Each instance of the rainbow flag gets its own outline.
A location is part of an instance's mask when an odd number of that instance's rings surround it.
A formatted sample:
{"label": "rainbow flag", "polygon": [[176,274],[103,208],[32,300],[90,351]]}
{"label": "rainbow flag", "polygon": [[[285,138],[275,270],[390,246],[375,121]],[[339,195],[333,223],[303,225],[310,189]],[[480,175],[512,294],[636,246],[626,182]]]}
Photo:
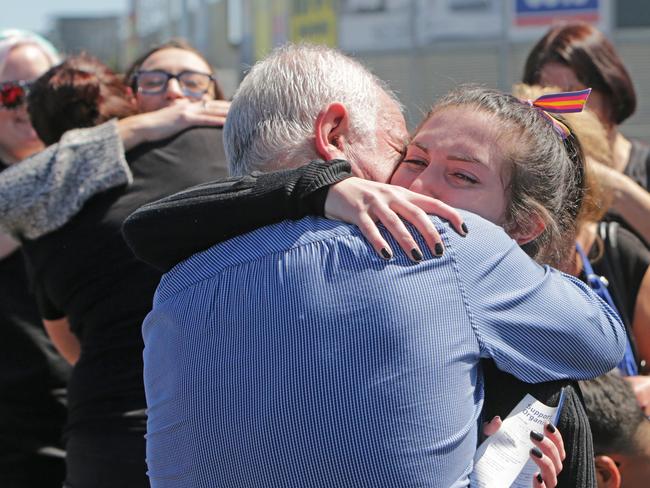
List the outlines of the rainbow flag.
{"label": "rainbow flag", "polygon": [[591,87],[584,90],[543,95],[532,102],[533,106],[540,108],[549,113],[574,113],[582,111],[591,92]]}

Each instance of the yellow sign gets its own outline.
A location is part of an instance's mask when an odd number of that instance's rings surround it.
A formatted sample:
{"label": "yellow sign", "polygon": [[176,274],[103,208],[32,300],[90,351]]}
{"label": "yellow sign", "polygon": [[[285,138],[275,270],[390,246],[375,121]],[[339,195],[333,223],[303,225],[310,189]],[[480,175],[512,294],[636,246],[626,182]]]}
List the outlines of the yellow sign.
{"label": "yellow sign", "polygon": [[337,44],[337,21],[336,12],[337,0],[292,0],[292,13],[290,23],[290,28],[291,34],[290,38],[292,42],[307,41],[317,44],[324,44],[334,48]]}

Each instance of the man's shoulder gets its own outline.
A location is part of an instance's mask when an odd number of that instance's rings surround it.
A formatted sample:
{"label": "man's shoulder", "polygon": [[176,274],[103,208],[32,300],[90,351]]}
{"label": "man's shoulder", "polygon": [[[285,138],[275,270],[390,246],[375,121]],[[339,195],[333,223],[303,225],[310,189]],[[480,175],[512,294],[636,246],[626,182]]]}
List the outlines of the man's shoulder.
{"label": "man's shoulder", "polygon": [[[372,251],[357,228],[351,225],[318,217],[306,217],[296,221],[288,220],[256,230],[215,245],[204,251],[195,254],[177,265],[164,275],[159,289],[178,290],[179,286],[186,287],[203,280],[212,278],[229,268],[246,265],[247,263],[263,261],[285,255],[300,247],[322,245],[328,247],[343,245],[357,249],[361,252]],[[305,263],[316,267],[320,264],[316,261]]]}
{"label": "man's shoulder", "polygon": [[487,231],[491,233],[496,233],[505,234],[504,228],[484,218],[477,214],[470,211],[456,208],[457,211],[461,216],[469,228],[470,223],[474,229],[475,228]]}
{"label": "man's shoulder", "polygon": [[[277,253],[286,253],[301,247],[319,245],[329,247],[345,247],[357,251],[361,254],[374,254],[374,251],[356,226],[320,217],[311,216],[296,220],[288,220],[261,228],[215,245],[205,251],[195,254],[179,265],[179,271],[182,267],[209,264],[212,269],[216,270],[264,258]],[[470,239],[462,238],[450,228],[449,223],[434,216],[432,219],[441,235],[448,236],[447,241],[454,245],[459,238],[463,245],[477,246],[475,241],[483,241],[486,236],[498,246],[499,241],[509,245],[513,241],[506,235],[502,228],[493,224],[477,215],[464,211],[460,211],[467,225],[474,230]],[[411,231],[416,238],[421,239],[415,228],[411,227]],[[391,245],[397,250],[400,246],[392,240]],[[393,239],[386,231],[381,230],[388,239]]]}
{"label": "man's shoulder", "polygon": [[[213,279],[228,269],[245,266],[255,263],[283,260],[283,266],[307,268],[321,268],[333,253],[343,256],[345,261],[356,263],[349,269],[358,271],[366,266],[375,267],[380,259],[356,226],[319,217],[307,217],[296,221],[287,220],[231,239],[194,255],[177,265],[164,276],[158,291],[158,298],[162,299],[204,280]],[[491,260],[496,259],[516,245],[499,227],[469,212],[461,212],[470,230],[468,237],[461,237],[451,229],[448,223],[436,217],[431,217],[449,250],[449,261],[456,261],[460,256],[471,266],[482,259]],[[410,264],[409,260],[392,237],[383,231],[397,255],[392,259],[404,264]],[[422,249],[426,250],[426,244],[415,229],[411,228]],[[428,267],[420,266],[423,272]]]}
{"label": "man's shoulder", "polygon": [[296,220],[286,220],[279,223],[263,227],[221,243],[217,244],[205,251],[192,256],[188,261],[203,255],[215,259],[227,267],[242,262],[262,259],[266,256],[277,253],[288,252],[295,248],[312,245],[322,242],[336,245],[342,237],[348,237],[355,242],[363,242],[363,238],[357,227],[341,222],[319,217],[311,216]]}
{"label": "man's shoulder", "polygon": [[[456,209],[461,216],[468,229],[468,234],[464,237],[450,229],[449,225],[445,222],[444,228],[438,224],[438,228],[443,228],[448,240],[454,245],[460,248],[468,247],[477,248],[486,248],[490,247],[499,249],[511,247],[514,242],[501,226],[495,224],[472,212],[460,209]],[[431,217],[434,223],[441,220],[436,217]]]}

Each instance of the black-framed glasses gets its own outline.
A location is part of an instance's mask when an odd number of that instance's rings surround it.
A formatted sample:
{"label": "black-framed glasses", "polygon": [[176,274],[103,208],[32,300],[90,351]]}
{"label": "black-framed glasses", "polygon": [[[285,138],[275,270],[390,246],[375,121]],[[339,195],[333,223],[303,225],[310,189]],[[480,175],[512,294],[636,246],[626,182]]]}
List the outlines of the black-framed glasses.
{"label": "black-framed glasses", "polygon": [[21,106],[26,100],[32,82],[23,80],[15,80],[17,81],[0,82],[0,106],[7,109],[15,109]]}
{"label": "black-framed glasses", "polygon": [[214,77],[210,74],[187,70],[181,72],[177,74],[173,74],[163,70],[141,70],[136,73],[136,82],[139,91],[146,94],[157,94],[162,93],[166,89],[170,79],[175,79],[179,83],[181,90],[185,96],[194,97],[201,97],[207,92],[214,81]]}

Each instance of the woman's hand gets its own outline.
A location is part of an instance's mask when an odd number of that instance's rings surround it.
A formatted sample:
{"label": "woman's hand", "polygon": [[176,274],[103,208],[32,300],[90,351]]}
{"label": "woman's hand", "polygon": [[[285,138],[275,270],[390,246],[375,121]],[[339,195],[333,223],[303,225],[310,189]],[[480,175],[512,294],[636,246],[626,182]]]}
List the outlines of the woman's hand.
{"label": "woman's hand", "polygon": [[[557,484],[557,477],[563,469],[562,461],[565,459],[566,455],[562,437],[558,429],[548,422],[545,426],[544,433],[531,431],[530,438],[534,446],[530,452],[530,457],[539,468],[539,472],[533,477],[532,484],[532,488],[554,488]],[[483,434],[487,437],[496,433],[502,424],[502,420],[497,416],[490,421],[483,424]]]}
{"label": "woman's hand", "polygon": [[135,115],[118,121],[118,130],[126,151],[144,142],[149,142],[164,139],[190,127],[197,126],[211,126],[220,127],[224,125],[230,105],[230,101],[214,100],[198,102],[191,102],[186,99],[180,99],[172,105],[156,111]]}
{"label": "woman's hand", "polygon": [[562,437],[558,429],[553,424],[547,423],[544,428],[544,432],[531,431],[530,438],[534,445],[530,452],[530,457],[540,469],[539,473],[533,477],[532,484],[533,488],[554,488],[557,484],[557,477],[563,469],[562,461],[565,459],[566,455]]}
{"label": "woman's hand", "polygon": [[402,218],[414,225],[422,235],[434,255],[442,255],[444,247],[440,236],[427,214],[433,214],[449,221],[459,234],[466,235],[467,229],[460,215],[455,209],[436,199],[397,186],[351,177],[332,186],[329,190],[325,205],[325,214],[327,218],[340,220],[357,225],[379,255],[386,259],[390,259],[394,253],[377,228],[377,222],[381,222],[413,261],[422,261],[422,253],[417,243],[403,222]]}

